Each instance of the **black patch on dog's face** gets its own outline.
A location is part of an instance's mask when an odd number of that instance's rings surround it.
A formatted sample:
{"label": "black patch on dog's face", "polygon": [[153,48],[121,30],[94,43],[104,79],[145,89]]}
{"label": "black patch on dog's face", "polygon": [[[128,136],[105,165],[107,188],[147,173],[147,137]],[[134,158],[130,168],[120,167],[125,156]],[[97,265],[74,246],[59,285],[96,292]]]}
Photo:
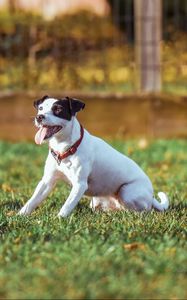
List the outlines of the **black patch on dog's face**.
{"label": "black patch on dog's face", "polygon": [[61,99],[59,100],[54,103],[52,107],[53,114],[57,117],[70,121],[72,117],[73,115],[74,117],[76,113],[85,108],[85,104],[79,100],[67,97],[63,99]]}
{"label": "black patch on dog's face", "polygon": [[38,106],[43,103],[46,99],[51,98],[47,95],[43,96],[42,98],[35,101],[34,102],[33,104],[36,109],[38,109]]}

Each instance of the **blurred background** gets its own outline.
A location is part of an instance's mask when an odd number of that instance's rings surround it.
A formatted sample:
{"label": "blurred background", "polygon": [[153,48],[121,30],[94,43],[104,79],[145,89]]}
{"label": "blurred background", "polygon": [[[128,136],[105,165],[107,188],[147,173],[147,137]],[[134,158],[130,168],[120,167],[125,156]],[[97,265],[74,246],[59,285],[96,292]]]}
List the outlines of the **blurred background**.
{"label": "blurred background", "polygon": [[181,0],[37,0],[0,0],[0,103],[1,107],[0,128],[0,138],[13,141],[32,140],[35,132],[32,120],[35,113],[31,102],[45,94],[57,97],[70,96],[80,98],[86,102],[86,108],[79,116],[81,122],[94,134],[101,135],[105,137],[121,139],[138,137],[145,138],[170,138],[187,136],[187,0]]}

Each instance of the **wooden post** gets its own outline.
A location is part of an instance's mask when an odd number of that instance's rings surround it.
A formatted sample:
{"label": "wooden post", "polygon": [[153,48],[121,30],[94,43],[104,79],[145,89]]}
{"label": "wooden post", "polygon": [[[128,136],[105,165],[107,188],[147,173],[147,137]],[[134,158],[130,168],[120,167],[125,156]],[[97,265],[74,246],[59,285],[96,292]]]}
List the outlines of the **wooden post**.
{"label": "wooden post", "polygon": [[134,0],[135,8],[135,46],[136,56],[137,76],[138,90],[144,92],[159,92],[161,89],[161,44],[162,32],[161,28],[162,10],[162,0]]}

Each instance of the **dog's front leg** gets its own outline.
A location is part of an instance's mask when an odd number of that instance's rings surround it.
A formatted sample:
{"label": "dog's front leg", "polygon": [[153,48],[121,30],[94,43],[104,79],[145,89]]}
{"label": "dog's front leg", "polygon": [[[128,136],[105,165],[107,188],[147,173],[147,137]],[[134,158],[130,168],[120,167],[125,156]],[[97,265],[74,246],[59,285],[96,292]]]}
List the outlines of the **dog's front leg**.
{"label": "dog's front leg", "polygon": [[31,214],[34,209],[45,199],[52,190],[56,182],[57,181],[53,178],[46,178],[44,176],[37,186],[32,196],[19,212],[18,214],[21,215],[27,215]]}
{"label": "dog's front leg", "polygon": [[65,203],[62,207],[58,215],[60,217],[67,217],[72,211],[78,203],[81,198],[84,194],[88,187],[87,182],[88,181],[82,181],[78,182],[75,182],[69,196],[66,201]]}

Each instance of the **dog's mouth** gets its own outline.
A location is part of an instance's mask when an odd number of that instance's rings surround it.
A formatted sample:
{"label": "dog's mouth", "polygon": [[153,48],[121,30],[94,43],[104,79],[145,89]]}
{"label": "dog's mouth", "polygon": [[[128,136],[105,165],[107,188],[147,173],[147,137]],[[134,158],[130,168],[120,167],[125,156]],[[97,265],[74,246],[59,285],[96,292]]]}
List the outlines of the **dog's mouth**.
{"label": "dog's mouth", "polygon": [[36,144],[42,144],[43,141],[50,138],[55,134],[62,129],[62,126],[48,126],[44,125],[46,126],[41,126],[37,132],[35,136],[35,140]]}

